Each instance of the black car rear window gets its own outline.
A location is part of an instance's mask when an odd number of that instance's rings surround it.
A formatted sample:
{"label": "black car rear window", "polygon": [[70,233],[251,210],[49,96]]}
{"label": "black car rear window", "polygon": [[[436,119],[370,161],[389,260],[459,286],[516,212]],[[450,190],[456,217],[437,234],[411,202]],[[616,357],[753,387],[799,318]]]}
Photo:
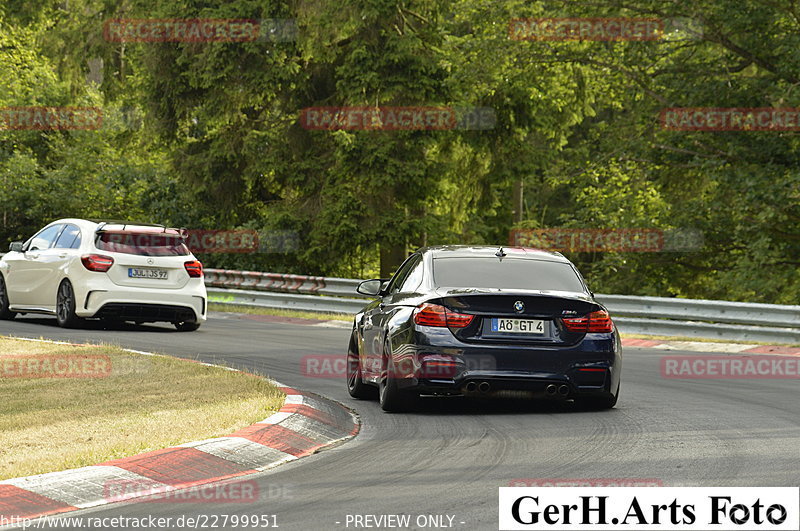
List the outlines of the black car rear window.
{"label": "black car rear window", "polygon": [[547,290],[585,292],[584,285],[571,265],[563,262],[507,258],[500,260],[496,258],[478,257],[464,257],[460,258],[436,258],[433,262],[433,276],[436,286],[452,288],[486,288]]}
{"label": "black car rear window", "polygon": [[185,256],[190,254],[189,250],[180,235],[126,232],[103,232],[97,235],[95,244],[97,249],[112,252],[149,256]]}

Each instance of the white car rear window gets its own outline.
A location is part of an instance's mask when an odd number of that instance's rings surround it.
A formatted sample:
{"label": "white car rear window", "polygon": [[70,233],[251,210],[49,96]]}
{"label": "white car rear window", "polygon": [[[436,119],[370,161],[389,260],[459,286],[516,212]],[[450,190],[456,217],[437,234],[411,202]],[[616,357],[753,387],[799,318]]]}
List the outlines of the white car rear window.
{"label": "white car rear window", "polygon": [[149,256],[185,256],[191,254],[182,237],[178,235],[159,233],[113,232],[103,232],[97,235],[95,244],[97,249],[110,252]]}

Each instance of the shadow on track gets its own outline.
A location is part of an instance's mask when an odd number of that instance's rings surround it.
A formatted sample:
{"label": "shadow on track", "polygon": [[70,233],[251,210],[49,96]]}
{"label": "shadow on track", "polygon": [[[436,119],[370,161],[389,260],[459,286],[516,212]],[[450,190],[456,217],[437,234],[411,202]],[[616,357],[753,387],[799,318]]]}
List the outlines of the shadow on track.
{"label": "shadow on track", "polygon": [[[149,323],[137,324],[129,322],[94,319],[90,319],[81,322],[80,325],[72,330],[77,330],[100,331],[104,330],[111,331],[124,331],[131,332],[136,331],[147,332],[180,333],[171,323]],[[48,328],[55,329],[60,329],[55,318],[38,315],[34,317],[24,316],[18,316],[14,321],[42,325]]]}
{"label": "shadow on track", "polygon": [[404,413],[400,415],[487,415],[544,414],[559,414],[590,413],[594,415],[601,414],[614,414],[615,410],[599,411],[584,407],[568,400],[559,400],[535,399],[527,397],[503,397],[487,398],[465,397],[427,397],[422,399],[420,406],[410,413]]}

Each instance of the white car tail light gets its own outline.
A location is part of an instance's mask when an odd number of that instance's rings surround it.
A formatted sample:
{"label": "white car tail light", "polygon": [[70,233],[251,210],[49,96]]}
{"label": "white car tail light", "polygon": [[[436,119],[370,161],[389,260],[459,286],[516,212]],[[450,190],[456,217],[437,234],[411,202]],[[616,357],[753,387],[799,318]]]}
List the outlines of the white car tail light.
{"label": "white car tail light", "polygon": [[193,278],[198,278],[202,277],[202,263],[196,260],[194,261],[188,261],[183,264],[189,276]]}
{"label": "white car tail light", "polygon": [[96,272],[107,272],[114,263],[114,259],[108,256],[96,254],[90,254],[81,256],[81,261],[84,267],[88,270]]}

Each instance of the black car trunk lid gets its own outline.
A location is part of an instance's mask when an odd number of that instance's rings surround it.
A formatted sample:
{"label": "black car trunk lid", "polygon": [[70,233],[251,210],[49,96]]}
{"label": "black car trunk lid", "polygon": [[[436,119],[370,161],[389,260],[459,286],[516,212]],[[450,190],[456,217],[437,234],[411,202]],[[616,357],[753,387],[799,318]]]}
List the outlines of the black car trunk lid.
{"label": "black car trunk lid", "polygon": [[440,296],[439,303],[453,312],[476,315],[468,327],[450,329],[459,340],[470,342],[505,344],[514,343],[562,345],[576,344],[584,334],[571,332],[565,328],[561,319],[567,317],[578,317],[603,308],[587,294],[574,292],[553,292],[526,290],[499,290],[441,289],[436,291]]}

